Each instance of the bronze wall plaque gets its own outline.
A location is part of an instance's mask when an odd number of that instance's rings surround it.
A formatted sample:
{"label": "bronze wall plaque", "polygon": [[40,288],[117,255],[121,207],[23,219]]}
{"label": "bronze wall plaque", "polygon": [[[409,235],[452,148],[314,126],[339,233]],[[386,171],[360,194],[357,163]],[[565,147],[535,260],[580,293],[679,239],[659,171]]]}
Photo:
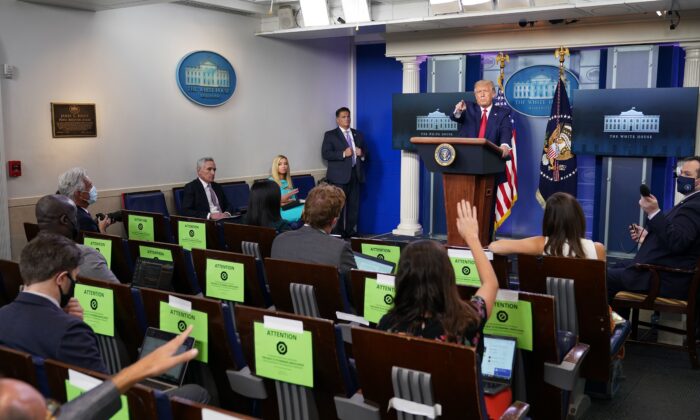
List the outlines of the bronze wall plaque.
{"label": "bronze wall plaque", "polygon": [[96,115],[95,104],[63,103],[51,103],[52,127],[52,134],[54,138],[89,137],[97,137]]}

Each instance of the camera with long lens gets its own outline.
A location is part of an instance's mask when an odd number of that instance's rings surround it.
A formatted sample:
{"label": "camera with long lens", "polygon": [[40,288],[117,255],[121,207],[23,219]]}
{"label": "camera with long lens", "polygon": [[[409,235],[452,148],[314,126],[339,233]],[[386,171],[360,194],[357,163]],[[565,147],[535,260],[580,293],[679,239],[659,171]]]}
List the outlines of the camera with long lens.
{"label": "camera with long lens", "polygon": [[106,214],[102,213],[98,213],[96,214],[96,218],[99,222],[100,221],[107,217],[111,219],[112,223],[117,222],[122,222],[122,215],[121,211],[116,211]]}

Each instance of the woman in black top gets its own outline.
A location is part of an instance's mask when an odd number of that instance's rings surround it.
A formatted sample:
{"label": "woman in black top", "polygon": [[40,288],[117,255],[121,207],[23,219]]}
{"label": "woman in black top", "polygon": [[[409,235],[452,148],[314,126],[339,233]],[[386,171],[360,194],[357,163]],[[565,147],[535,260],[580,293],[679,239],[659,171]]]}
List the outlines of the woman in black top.
{"label": "woman in black top", "polygon": [[395,305],[379,322],[378,329],[451,342],[476,346],[479,354],[483,354],[482,330],[490,314],[498,289],[498,282],[494,271],[484,252],[478,237],[478,225],[475,208],[463,200],[458,205],[458,215],[457,224],[460,235],[464,238],[472,252],[482,285],[469,302],[461,300],[456,285],[454,272],[444,247],[437,242],[425,240],[410,243],[402,252],[397,273]]}
{"label": "woman in black top", "polygon": [[277,184],[273,181],[266,180],[256,182],[252,185],[248,205],[247,212],[242,221],[245,224],[273,228],[279,233],[291,229],[289,223],[281,217],[280,210],[280,205],[281,193]]}

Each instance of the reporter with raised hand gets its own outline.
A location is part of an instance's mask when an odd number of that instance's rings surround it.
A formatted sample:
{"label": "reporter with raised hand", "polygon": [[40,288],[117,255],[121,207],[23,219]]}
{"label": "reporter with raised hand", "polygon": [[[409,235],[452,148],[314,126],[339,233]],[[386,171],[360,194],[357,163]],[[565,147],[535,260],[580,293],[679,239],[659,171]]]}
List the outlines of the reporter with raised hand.
{"label": "reporter with raised hand", "polygon": [[197,356],[199,350],[193,349],[176,355],[176,352],[191,333],[193,326],[189,326],[184,332],[137,362],[125,368],[111,378],[105,381],[100,385],[86,392],[77,398],[62,405],[55,410],[49,410],[44,399],[39,392],[24,382],[13,379],[0,379],[0,418],[17,418],[41,420],[46,419],[67,419],[96,420],[109,418],[121,409],[120,395],[126,392],[135,384],[149,377],[155,377],[177,365],[191,360]]}
{"label": "reporter with raised hand", "polygon": [[486,312],[486,320],[490,317],[491,312],[499,287],[497,277],[494,270],[483,249],[483,247],[479,239],[478,224],[476,207],[471,205],[468,201],[462,200],[457,205],[458,216],[456,221],[458,230],[460,235],[465,241],[470,249],[474,258],[478,274],[481,282],[481,286],[475,294],[484,300]]}

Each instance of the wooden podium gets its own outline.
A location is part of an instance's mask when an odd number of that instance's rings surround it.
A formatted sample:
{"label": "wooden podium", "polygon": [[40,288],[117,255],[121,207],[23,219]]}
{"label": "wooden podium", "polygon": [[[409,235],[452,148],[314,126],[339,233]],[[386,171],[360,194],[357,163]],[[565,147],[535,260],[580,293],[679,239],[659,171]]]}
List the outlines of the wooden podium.
{"label": "wooden podium", "polygon": [[431,172],[442,173],[443,177],[444,200],[448,235],[446,243],[450,246],[467,246],[458,232],[456,224],[457,212],[457,203],[464,198],[477,208],[480,239],[484,247],[490,242],[489,233],[490,227],[494,222],[492,206],[495,195],[494,180],[496,174],[503,173],[505,169],[505,161],[501,156],[502,149],[485,139],[469,138],[412,137],[410,141],[415,145],[420,156],[426,166]]}

